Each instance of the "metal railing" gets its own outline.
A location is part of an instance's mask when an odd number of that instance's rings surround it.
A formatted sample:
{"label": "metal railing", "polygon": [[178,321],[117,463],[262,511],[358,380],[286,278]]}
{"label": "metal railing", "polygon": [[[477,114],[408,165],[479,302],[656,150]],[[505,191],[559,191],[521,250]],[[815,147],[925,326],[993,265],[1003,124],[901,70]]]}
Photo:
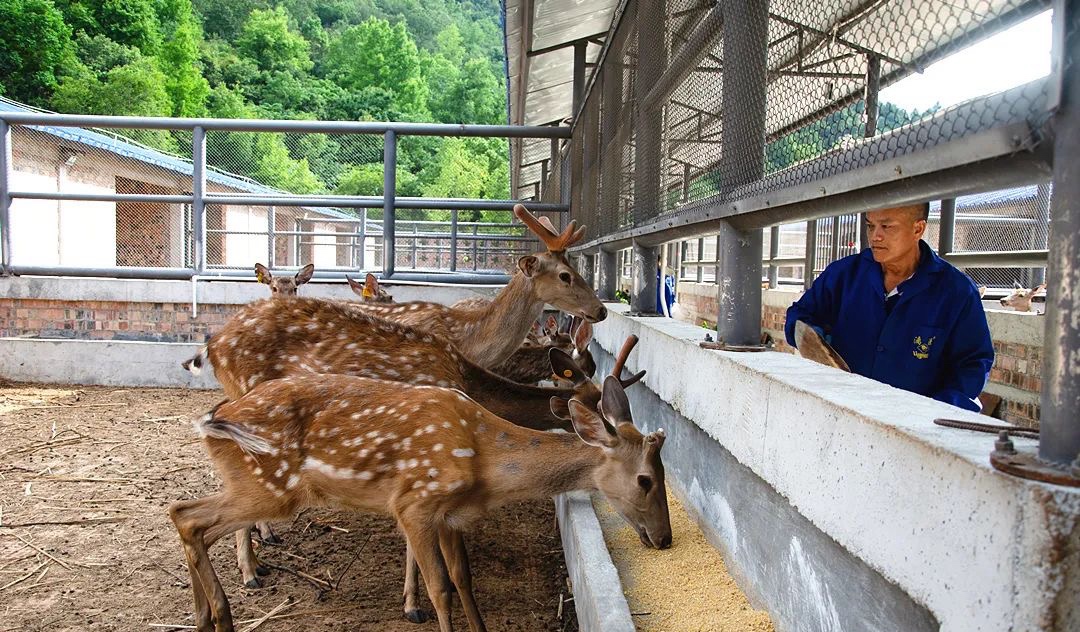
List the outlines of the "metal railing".
{"label": "metal railing", "polygon": [[[99,276],[122,278],[172,279],[238,276],[237,267],[208,262],[208,236],[219,241],[231,236],[266,235],[268,260],[273,268],[278,237],[292,238],[298,246],[305,237],[309,247],[324,245],[317,239],[345,240],[342,247],[359,255],[347,257],[350,263],[317,272],[318,277],[340,277],[350,271],[363,271],[370,263],[363,254],[370,238],[379,241],[382,278],[505,283],[506,274],[484,272],[475,267],[471,274],[458,270],[458,251],[473,253],[472,262],[486,255],[514,252],[513,243],[531,240],[508,221],[498,235],[496,223],[457,221],[460,211],[510,211],[517,200],[415,198],[396,196],[397,147],[401,137],[420,136],[564,139],[571,135],[568,128],[491,125],[219,119],[184,119],[53,114],[29,111],[1,111],[0,118],[0,263],[4,274]],[[190,255],[185,257],[186,265],[127,265],[101,266],[22,265],[13,256],[12,204],[17,200],[108,203],[119,205],[183,205],[190,213]],[[191,163],[170,166],[173,172],[187,170],[190,194],[23,190],[14,187],[13,130],[56,133],[59,150],[77,158],[85,149],[77,133],[75,139],[52,130],[84,132],[89,128],[185,131],[191,133]],[[208,175],[221,179],[220,172],[207,167],[207,132],[246,132],[382,136],[383,196],[293,194],[260,185],[253,191],[225,192],[208,190]],[[266,208],[267,226],[265,232],[207,226],[210,207],[244,206]],[[439,246],[422,240],[445,240],[451,263],[441,272],[398,271],[396,248],[402,236],[412,242],[405,254],[410,262],[420,261],[420,253]],[[284,208],[317,210],[311,224],[355,224],[353,231],[281,230],[274,225],[274,210]],[[426,225],[446,229],[418,231],[419,223],[396,219],[398,210],[450,211],[451,220]],[[567,202],[530,202],[532,212],[562,214],[570,210]],[[114,152],[129,161],[138,161],[147,150],[113,138],[117,146],[132,147],[140,151]],[[339,209],[377,209],[382,208],[381,222],[368,220],[365,210],[351,217]],[[413,227],[412,233],[400,236],[399,226]],[[228,173],[228,183],[246,180]],[[95,138],[93,151],[100,151],[101,140]],[[171,156],[160,154],[160,162],[175,159]]]}

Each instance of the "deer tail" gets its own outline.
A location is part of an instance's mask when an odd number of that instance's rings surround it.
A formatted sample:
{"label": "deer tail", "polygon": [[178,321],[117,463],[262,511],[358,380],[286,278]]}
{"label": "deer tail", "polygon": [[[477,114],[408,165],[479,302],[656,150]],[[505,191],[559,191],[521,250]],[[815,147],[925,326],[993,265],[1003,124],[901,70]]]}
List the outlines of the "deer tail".
{"label": "deer tail", "polygon": [[277,452],[269,441],[241,424],[217,418],[216,414],[219,407],[226,402],[222,401],[212,410],[200,418],[194,421],[195,431],[201,438],[212,438],[233,441],[242,450],[249,455],[264,454],[273,454]]}
{"label": "deer tail", "polygon": [[208,364],[208,345],[204,345],[196,355],[182,363],[182,367],[187,370],[193,375],[200,375],[204,364]]}

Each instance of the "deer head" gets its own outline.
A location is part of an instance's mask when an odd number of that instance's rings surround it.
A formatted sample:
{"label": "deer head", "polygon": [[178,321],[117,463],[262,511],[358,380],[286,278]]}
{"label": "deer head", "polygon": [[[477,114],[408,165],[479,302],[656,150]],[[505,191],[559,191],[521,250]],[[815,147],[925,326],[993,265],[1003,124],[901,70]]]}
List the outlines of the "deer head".
{"label": "deer head", "polygon": [[628,400],[620,382],[615,376],[608,376],[604,382],[599,411],[576,399],[571,399],[568,404],[575,431],[585,443],[602,449],[604,457],[594,476],[597,488],[605,495],[615,509],[637,532],[642,543],[649,547],[664,549],[670,547],[672,535],[669,519],[663,465],[659,455],[666,437],[662,428],[645,436],[634,426]]}
{"label": "deer head", "polygon": [[294,277],[273,277],[269,269],[260,263],[256,263],[254,268],[257,280],[261,283],[269,285],[274,296],[293,296],[297,295],[298,287],[310,281],[314,272],[315,264],[308,264],[301,268]]}
{"label": "deer head", "polygon": [[376,277],[371,273],[366,273],[365,282],[362,284],[346,275],[346,279],[351,290],[360,297],[364,302],[383,303],[393,303],[395,299],[385,289],[381,287]]}
{"label": "deer head", "polygon": [[1014,282],[1014,288],[1011,294],[1000,299],[1000,304],[1004,307],[1010,307],[1016,311],[1023,312],[1028,312],[1032,311],[1032,300],[1035,295],[1041,291],[1045,290],[1045,283],[1031,289],[1023,288],[1018,282]]}
{"label": "deer head", "polygon": [[566,250],[584,237],[584,227],[577,228],[576,221],[572,221],[562,233],[558,234],[535,216],[519,204],[514,206],[514,214],[546,245],[547,251],[519,258],[518,267],[523,275],[530,280],[539,298],[563,311],[580,316],[592,322],[602,321],[607,315],[607,311],[592,289],[569,263],[566,257]]}

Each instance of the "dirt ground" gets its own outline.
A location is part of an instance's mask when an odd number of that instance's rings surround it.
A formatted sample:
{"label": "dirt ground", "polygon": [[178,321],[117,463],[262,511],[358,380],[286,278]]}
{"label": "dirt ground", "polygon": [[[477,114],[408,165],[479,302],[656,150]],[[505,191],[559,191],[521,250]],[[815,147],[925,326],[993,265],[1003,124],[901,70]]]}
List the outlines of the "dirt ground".
{"label": "dirt ground", "polygon": [[[173,389],[128,389],[0,384],[0,631],[153,630],[189,629],[193,619],[189,580],[178,538],[165,510],[171,501],[211,494],[219,486],[189,422],[221,399],[222,393]],[[277,567],[259,590],[244,589],[234,562],[233,539],[225,538],[211,550],[215,568],[229,597],[238,631],[361,630],[400,632],[438,629],[434,621],[418,625],[407,622],[401,612],[404,541],[389,518],[311,509],[275,527],[285,544],[257,548],[262,560]],[[551,501],[511,506],[487,518],[467,539],[478,601],[490,631],[577,630],[572,600],[559,607],[560,599],[569,598],[565,568]],[[455,602],[455,627],[467,628],[459,603]]]}

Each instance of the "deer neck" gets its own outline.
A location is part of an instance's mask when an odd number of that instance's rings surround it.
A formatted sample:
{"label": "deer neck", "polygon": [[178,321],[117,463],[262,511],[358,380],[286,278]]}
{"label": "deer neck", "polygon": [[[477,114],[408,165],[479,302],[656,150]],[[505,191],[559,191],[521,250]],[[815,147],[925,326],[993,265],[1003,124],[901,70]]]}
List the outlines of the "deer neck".
{"label": "deer neck", "polygon": [[596,490],[595,472],[604,459],[601,449],[585,444],[576,434],[538,432],[503,423],[487,432],[494,432],[478,455],[483,465],[487,490],[497,505],[532,499],[539,499],[574,490]]}
{"label": "deer neck", "polygon": [[465,392],[478,403],[492,413],[517,425],[541,431],[556,429],[572,430],[568,422],[553,415],[550,408],[550,398],[554,396],[567,400],[575,394],[574,389],[558,387],[540,387],[514,382],[467,361],[462,371],[465,382],[464,387]]}
{"label": "deer neck", "polygon": [[487,306],[471,311],[460,348],[466,353],[471,360],[484,367],[492,367],[504,361],[520,347],[533,323],[542,313],[544,302],[537,295],[531,279],[520,273],[516,273],[505,287]]}

